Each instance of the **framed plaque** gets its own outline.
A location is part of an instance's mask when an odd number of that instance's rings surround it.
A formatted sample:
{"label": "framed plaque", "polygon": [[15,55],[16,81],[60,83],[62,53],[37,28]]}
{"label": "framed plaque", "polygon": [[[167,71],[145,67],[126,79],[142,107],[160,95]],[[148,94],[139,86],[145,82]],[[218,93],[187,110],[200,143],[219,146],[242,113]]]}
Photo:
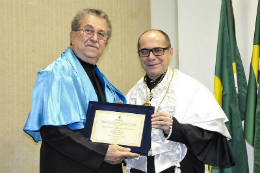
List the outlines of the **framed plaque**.
{"label": "framed plaque", "polygon": [[154,112],[154,107],[150,106],[131,105],[127,104],[121,104],[102,102],[96,102],[90,101],[87,114],[86,123],[83,131],[83,135],[88,138],[89,138],[94,142],[99,142],[103,143],[116,144],[125,147],[131,148],[131,152],[138,153],[144,155],[148,155],[150,147],[151,135],[151,116]]}

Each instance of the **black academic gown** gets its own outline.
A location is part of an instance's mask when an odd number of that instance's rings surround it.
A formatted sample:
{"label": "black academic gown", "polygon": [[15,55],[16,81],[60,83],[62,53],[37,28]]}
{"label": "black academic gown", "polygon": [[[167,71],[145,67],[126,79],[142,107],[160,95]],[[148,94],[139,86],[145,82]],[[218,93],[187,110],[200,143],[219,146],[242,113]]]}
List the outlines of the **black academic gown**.
{"label": "black academic gown", "polygon": [[[180,162],[181,168],[181,173],[205,173],[205,164],[214,166],[229,165],[233,165],[235,162],[234,158],[226,138],[221,133],[209,131],[189,124],[182,124],[178,122],[176,118],[173,118],[172,131],[171,135],[168,140],[172,140],[173,141],[182,143],[186,145],[187,149],[187,153],[183,160]],[[154,166],[154,156],[147,156],[147,169],[148,173],[155,173]],[[152,90],[160,80],[161,76],[163,78],[162,74],[159,78],[153,81],[147,76],[145,76],[145,80],[149,89]],[[174,173],[175,167],[173,166],[163,171],[162,173]],[[142,171],[134,169],[131,169],[131,173],[142,173]]]}
{"label": "black academic gown", "polygon": [[[187,149],[187,153],[183,160],[180,162],[181,168],[181,173],[205,173],[205,164],[216,166],[225,165],[233,165],[235,162],[230,148],[226,138],[221,134],[217,132],[213,132],[188,124],[180,124],[177,119],[173,118],[172,133],[169,139],[176,142],[180,142],[186,145]],[[147,168],[149,173],[154,173],[154,156],[148,156],[148,164]],[[170,167],[161,173],[174,173],[175,167]],[[143,172],[135,169],[131,169],[131,173],[141,173]]]}
{"label": "black academic gown", "polygon": [[[40,173],[105,173],[122,173],[122,164],[112,165],[105,162],[104,161],[109,144],[95,143],[86,138],[82,134],[82,129],[78,130],[72,130],[65,126],[43,126],[40,130],[41,135],[42,139],[42,143],[40,153]],[[95,66],[87,63],[79,59],[79,60],[89,77],[96,92],[99,101],[106,101],[103,87],[98,78],[94,70]]]}

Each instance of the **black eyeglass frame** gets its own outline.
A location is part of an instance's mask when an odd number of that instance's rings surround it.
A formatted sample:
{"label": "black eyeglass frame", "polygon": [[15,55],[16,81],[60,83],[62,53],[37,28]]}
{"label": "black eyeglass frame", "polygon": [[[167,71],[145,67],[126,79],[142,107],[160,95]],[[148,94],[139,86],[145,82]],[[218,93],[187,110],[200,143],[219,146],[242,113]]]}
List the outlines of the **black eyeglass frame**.
{"label": "black eyeglass frame", "polygon": [[[157,48],[150,49],[146,49],[146,48],[138,50],[138,53],[140,57],[147,57],[151,54],[149,53],[152,52],[154,56],[160,56],[164,55],[165,50],[169,49],[171,47],[160,48],[162,47],[155,47]],[[161,55],[155,55],[154,52],[155,49],[160,49],[158,48],[163,49],[163,51]],[[142,56],[140,55],[140,51],[142,51],[143,50],[149,50],[149,52],[147,56]]]}

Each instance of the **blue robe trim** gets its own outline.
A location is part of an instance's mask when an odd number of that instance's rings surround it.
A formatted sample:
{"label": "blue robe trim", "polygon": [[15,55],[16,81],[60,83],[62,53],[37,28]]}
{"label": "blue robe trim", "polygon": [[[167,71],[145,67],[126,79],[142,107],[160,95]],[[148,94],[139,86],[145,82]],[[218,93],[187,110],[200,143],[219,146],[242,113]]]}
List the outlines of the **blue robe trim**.
{"label": "blue robe trim", "polygon": [[[23,130],[33,138],[37,142],[42,140],[40,133],[40,128],[45,125],[59,126],[66,125],[72,130],[84,128],[89,101],[98,101],[96,93],[88,76],[78,60],[70,48],[67,48],[58,59],[46,68],[39,71],[37,79],[33,90],[32,103],[32,107],[26,123]],[[123,94],[112,85],[103,74],[99,70],[97,66],[95,70],[104,88],[106,98],[107,102],[116,103],[121,100],[126,104],[126,100]]]}

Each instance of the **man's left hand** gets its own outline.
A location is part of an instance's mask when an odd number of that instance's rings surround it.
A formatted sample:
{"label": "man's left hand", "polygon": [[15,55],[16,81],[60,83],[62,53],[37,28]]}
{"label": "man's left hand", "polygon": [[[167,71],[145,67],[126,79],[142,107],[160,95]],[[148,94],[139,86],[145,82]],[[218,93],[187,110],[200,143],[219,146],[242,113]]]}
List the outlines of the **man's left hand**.
{"label": "man's left hand", "polygon": [[152,120],[152,128],[154,128],[164,130],[164,133],[169,134],[169,132],[171,124],[172,119],[170,115],[166,113],[160,112],[159,113],[153,114],[152,117],[151,122]]}

